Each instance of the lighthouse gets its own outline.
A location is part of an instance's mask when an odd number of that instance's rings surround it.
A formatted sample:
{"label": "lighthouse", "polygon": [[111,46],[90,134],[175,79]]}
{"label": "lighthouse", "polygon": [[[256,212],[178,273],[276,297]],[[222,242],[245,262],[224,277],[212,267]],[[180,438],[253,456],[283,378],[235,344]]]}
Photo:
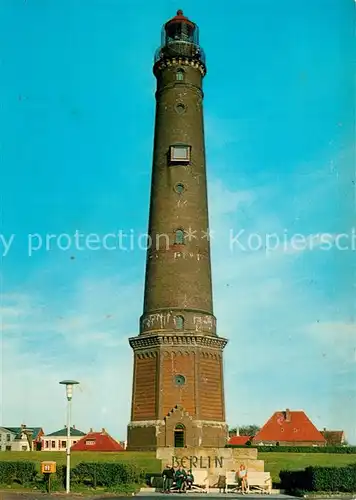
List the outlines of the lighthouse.
{"label": "lighthouse", "polygon": [[213,303],[207,185],[203,106],[203,81],[207,71],[205,53],[200,45],[198,26],[180,11],[162,27],[161,43],[154,57],[153,72],[157,83],[155,96],[156,104],[150,204],[148,229],[149,243],[147,253],[143,313],[140,319],[139,334],[129,340],[133,353],[133,379],[131,417],[128,427],[127,450],[154,450],[160,447],[225,447],[228,434],[225,416],[223,351],[228,341],[218,335]]}

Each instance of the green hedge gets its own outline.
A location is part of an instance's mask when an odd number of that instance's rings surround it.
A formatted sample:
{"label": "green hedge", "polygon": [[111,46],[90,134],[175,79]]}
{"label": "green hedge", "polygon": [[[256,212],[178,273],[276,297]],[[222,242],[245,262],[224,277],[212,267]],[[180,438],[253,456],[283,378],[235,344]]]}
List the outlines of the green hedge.
{"label": "green hedge", "polygon": [[145,478],[145,472],[134,465],[120,462],[113,462],[109,463],[99,462],[80,462],[71,472],[71,477],[73,482],[81,484],[86,484],[90,483],[94,488],[97,486],[113,487],[120,485],[140,484],[144,482]]}
{"label": "green hedge", "polygon": [[5,461],[0,463],[0,484],[8,485],[14,483],[12,482],[17,482],[23,485],[26,485],[34,481],[36,476],[36,465],[34,462],[26,461]]}
{"label": "green hedge", "polygon": [[340,446],[326,447],[313,447],[301,446],[297,447],[287,446],[258,446],[226,445],[226,447],[231,448],[254,448],[258,450],[258,452],[276,452],[283,453],[281,452],[294,453],[318,453],[341,454],[356,454],[356,446],[352,446],[344,447]]}
{"label": "green hedge", "polygon": [[[100,486],[108,488],[117,488],[125,490],[130,486],[139,485],[143,484],[145,479],[145,472],[133,464],[129,464],[120,462],[112,462],[108,463],[102,462],[81,462],[71,470],[71,484],[74,488],[77,485],[82,485],[94,487]],[[10,485],[16,482],[31,487],[40,487],[47,488],[48,475],[40,474],[36,469],[36,462],[18,461],[4,461],[0,463],[0,484],[5,485]],[[51,475],[51,489],[54,491],[63,489],[65,487],[66,475],[66,466],[57,464],[56,473]]]}
{"label": "green hedge", "polygon": [[324,492],[345,492],[352,493],[356,492],[356,463],[345,467],[322,467],[318,466],[312,467],[308,467],[304,470],[298,471],[290,471],[286,470],[280,471],[281,488],[291,493],[297,491]]}

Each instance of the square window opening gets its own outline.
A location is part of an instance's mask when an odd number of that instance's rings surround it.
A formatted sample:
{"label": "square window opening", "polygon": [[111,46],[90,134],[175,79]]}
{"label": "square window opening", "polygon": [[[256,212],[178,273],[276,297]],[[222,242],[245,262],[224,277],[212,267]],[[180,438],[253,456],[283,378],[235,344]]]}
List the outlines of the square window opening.
{"label": "square window opening", "polygon": [[190,162],[191,156],[191,150],[190,146],[186,145],[175,145],[170,147],[170,153],[169,158],[171,163],[185,164]]}

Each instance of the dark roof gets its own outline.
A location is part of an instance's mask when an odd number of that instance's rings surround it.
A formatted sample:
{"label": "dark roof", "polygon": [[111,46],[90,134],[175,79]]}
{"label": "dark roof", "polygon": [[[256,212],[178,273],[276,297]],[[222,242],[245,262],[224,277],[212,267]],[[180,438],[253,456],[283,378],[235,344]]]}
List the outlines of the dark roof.
{"label": "dark roof", "polygon": [[22,427],[10,427],[4,426],[2,427],[12,433],[16,434],[16,438],[20,438],[21,434],[24,430],[31,430],[32,432],[32,438],[34,441],[42,430],[42,427],[35,427],[30,426]]}
{"label": "dark roof", "polygon": [[253,442],[257,444],[262,441],[272,442],[276,441],[301,442],[316,442],[324,444],[327,442],[324,437],[318,430],[303,411],[293,411],[288,410],[275,412],[272,416],[255,436]]}
{"label": "dark roof", "polygon": [[[54,436],[52,437],[59,436],[67,436],[67,429],[65,426],[64,428],[49,434],[46,435],[49,436]],[[75,428],[71,427],[70,430],[70,436],[84,436],[87,434]]]}
{"label": "dark roof", "polygon": [[343,444],[345,436],[344,435],[344,431],[343,431],[324,430],[320,432],[324,437],[326,440],[328,445],[339,445]]}

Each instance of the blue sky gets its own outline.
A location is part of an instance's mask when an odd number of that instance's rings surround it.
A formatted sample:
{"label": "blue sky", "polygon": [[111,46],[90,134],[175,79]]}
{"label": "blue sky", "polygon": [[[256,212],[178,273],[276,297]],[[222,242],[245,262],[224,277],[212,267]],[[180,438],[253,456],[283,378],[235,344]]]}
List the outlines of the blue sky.
{"label": "blue sky", "polygon": [[[355,264],[351,241],[354,218],[354,93],[352,68],[354,4],[353,0],[243,0],[218,3],[208,0],[147,2],[107,0],[2,0],[0,10],[1,78],[1,235],[6,241],[15,236],[1,266],[2,364],[1,424],[6,425],[42,425],[47,433],[62,427],[65,421],[65,401],[60,379],[74,377],[82,382],[74,398],[73,421],[81,429],[106,427],[116,438],[125,439],[131,399],[132,355],[127,339],[138,333],[138,319],[142,311],[145,252],[135,244],[133,250],[61,250],[53,239],[51,247],[45,248],[46,234],[105,234],[121,230],[136,237],[147,229],[153,139],[155,82],[152,72],[153,53],[159,45],[161,26],[180,8],[200,26],[201,45],[206,50],[208,71],[204,84],[206,137],[211,228],[215,231],[212,247],[215,310],[219,334],[230,339],[225,356],[226,399],[228,423],[233,426],[252,423],[263,424],[276,409],[304,409],[318,428],[346,429],[348,439],[356,444],[356,389]],[[270,252],[239,248],[229,239],[243,229],[244,244],[255,233],[265,242],[266,234],[276,233],[288,243]],[[290,241],[296,232],[313,242],[305,251],[295,249]],[[347,233],[349,248],[342,251],[336,244],[336,235]],[[317,234],[331,234],[332,248],[325,251]],[[28,255],[29,234],[36,243],[42,238],[42,247]]]}

